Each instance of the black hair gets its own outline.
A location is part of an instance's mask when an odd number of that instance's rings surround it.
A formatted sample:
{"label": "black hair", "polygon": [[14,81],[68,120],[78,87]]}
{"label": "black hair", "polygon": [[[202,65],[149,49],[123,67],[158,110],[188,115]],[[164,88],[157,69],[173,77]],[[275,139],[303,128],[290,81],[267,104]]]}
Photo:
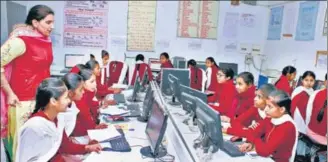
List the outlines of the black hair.
{"label": "black hair", "polygon": [[101,53],[101,57],[104,58],[105,56],[109,56],[109,54],[106,50],[102,50]]}
{"label": "black hair", "polygon": [[81,70],[80,70],[78,74],[82,77],[83,81],[89,80],[93,74],[93,72],[89,69],[83,69]]}
{"label": "black hair", "polygon": [[91,70],[95,70],[93,69],[97,66],[95,65],[99,65],[98,61],[93,60],[89,60],[85,65],[86,68]]}
{"label": "black hair", "polygon": [[222,68],[217,72],[221,71],[224,75],[225,74],[226,77],[230,77],[230,79],[233,79],[234,77],[234,71],[230,68]]}
{"label": "black hair", "polygon": [[135,59],[135,61],[144,61],[144,56],[142,54],[138,54]]}
{"label": "black hair", "polygon": [[164,52],[159,55],[162,56],[163,56],[167,59],[169,59],[169,54],[166,52]]}
{"label": "black hair", "polygon": [[280,107],[284,107],[286,111],[287,114],[291,115],[291,100],[289,95],[285,92],[281,90],[276,90],[272,92],[268,95],[273,98],[275,103]]}
{"label": "black hair", "polygon": [[90,54],[90,59],[95,59],[95,56],[92,54]]}
{"label": "black hair", "polygon": [[326,72],[325,79],[326,81],[327,79],[327,74]]}
{"label": "black hair", "polygon": [[190,59],[187,63],[188,67],[190,65],[194,67],[198,66],[197,65],[197,63],[194,59]]}
{"label": "black hair", "polygon": [[37,89],[37,91],[35,99],[36,103],[35,104],[35,108],[32,114],[34,114],[40,111],[44,111],[46,106],[49,104],[51,98],[57,99],[64,94],[67,90],[67,88],[62,80],[58,78],[45,78],[40,84]]}
{"label": "black hair", "polygon": [[327,107],[327,99],[326,99],[323,106],[320,110],[317,116],[317,120],[320,124],[321,123],[324,116],[324,111]]}
{"label": "black hair", "polygon": [[267,98],[271,92],[275,91],[276,89],[277,88],[273,85],[268,83],[269,84],[265,84],[261,85],[259,89],[257,90],[260,90],[264,96],[265,97]]}
{"label": "black hair", "polygon": [[84,64],[77,64],[76,66],[80,71],[87,68]]}
{"label": "black hair", "polygon": [[72,91],[76,90],[76,89],[79,85],[82,81],[83,83],[83,78],[79,75],[75,73],[67,73],[62,79],[66,86],[68,90],[72,90]]}
{"label": "black hair", "polygon": [[212,63],[218,68],[219,68],[219,67],[213,57],[209,57],[205,59],[208,60]]}
{"label": "black hair", "polygon": [[283,68],[282,74],[285,76],[288,74],[292,74],[292,73],[296,72],[296,68],[292,66],[287,66]]}
{"label": "black hair", "polygon": [[303,80],[308,76],[312,77],[315,81],[316,78],[315,73],[311,71],[307,71],[305,72],[304,72],[302,76],[302,80]]}
{"label": "black hair", "polygon": [[240,78],[238,77],[242,78],[247,85],[251,85],[252,84],[253,86],[254,82],[254,77],[252,73],[248,72],[243,72],[241,73],[236,77]]}
{"label": "black hair", "polygon": [[54,15],[54,11],[49,7],[45,5],[36,5],[34,6],[30,9],[26,19],[25,22],[25,24],[30,25],[32,25],[32,21],[35,20],[39,21],[44,19],[45,17],[49,15],[49,14]]}

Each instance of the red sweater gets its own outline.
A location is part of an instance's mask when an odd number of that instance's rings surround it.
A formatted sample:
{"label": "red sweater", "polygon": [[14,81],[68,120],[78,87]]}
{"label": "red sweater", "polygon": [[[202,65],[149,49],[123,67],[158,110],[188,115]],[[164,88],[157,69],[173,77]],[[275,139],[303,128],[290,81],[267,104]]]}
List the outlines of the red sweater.
{"label": "red sweater", "polygon": [[148,80],[150,81],[154,80],[153,79],[152,73],[150,68],[148,64],[144,63],[137,63],[135,66],[131,82],[131,85],[135,85],[134,84],[136,80],[137,72],[138,72],[140,80],[141,81],[142,81],[145,73],[147,70]]}
{"label": "red sweater", "polygon": [[305,121],[306,115],[307,104],[309,99],[309,96],[307,92],[305,91],[303,91],[301,92],[295,96],[293,97],[291,105],[291,113],[293,118],[294,116],[294,115],[296,108],[297,107],[300,112],[301,116],[302,116],[304,121]]}
{"label": "red sweater", "polygon": [[258,108],[257,108],[253,106],[244,113],[239,116],[236,118],[231,120],[230,125],[231,123],[231,127],[227,129],[227,133],[233,135],[239,136],[243,134],[239,132],[247,131],[243,128],[248,127],[251,125],[252,121],[254,121],[258,123],[264,119],[260,116]]}
{"label": "red sweater", "polygon": [[229,116],[229,111],[232,107],[232,105],[233,101],[237,94],[233,81],[234,80],[230,80],[225,83],[217,85],[217,90],[214,95],[214,96],[211,97],[213,102],[218,102],[219,104],[219,106],[211,105],[210,106],[214,109],[218,111],[221,115],[225,115]]}
{"label": "red sweater", "polygon": [[[77,144],[72,142],[68,137],[65,130],[64,130],[62,139],[61,146],[60,146],[58,151],[53,158],[51,158],[50,162],[65,162],[65,161],[62,156],[64,154],[70,154],[72,155],[83,154],[87,153],[85,147],[85,145]],[[33,115],[32,117],[37,116],[45,118],[50,121],[51,121],[45,114],[43,111],[39,111],[39,112]],[[52,122],[54,122],[57,127],[57,118]]]}
{"label": "red sweater", "polygon": [[[113,91],[112,90],[108,90],[108,86],[105,84],[107,83],[101,84],[101,76],[97,76],[96,79],[97,86],[97,90],[96,94],[98,98],[103,98],[108,94],[113,94]],[[105,75],[106,77],[106,74]]]}
{"label": "red sweater", "polygon": [[[254,144],[257,154],[261,156],[267,157],[272,155],[275,162],[289,162],[289,158],[292,156],[292,152],[295,141],[296,136],[296,128],[292,123],[288,121],[283,123],[279,125],[275,125],[271,123],[271,118],[266,118],[261,121],[258,127],[254,130],[250,129],[244,134],[248,141]],[[264,139],[262,138],[264,135]]]}
{"label": "red sweater", "polygon": [[161,75],[163,67],[164,68],[174,68],[174,67],[170,60],[169,60],[166,62],[161,64],[161,70],[156,79],[158,81],[162,80],[161,79]]}
{"label": "red sweater", "polygon": [[90,102],[88,100],[89,95],[87,91],[86,90],[81,100],[77,101],[74,101],[77,107],[80,111],[77,116],[76,123],[76,125],[72,133],[72,136],[83,136],[87,135],[87,130],[91,129],[95,129],[96,125],[96,120],[95,122],[94,117],[91,112]]}
{"label": "red sweater", "polygon": [[212,69],[211,74],[211,79],[209,87],[206,89],[210,91],[215,91],[217,86],[218,86],[219,82],[218,84],[217,77],[217,73],[219,70],[219,68],[214,65],[210,67]]}
{"label": "red sweater", "polygon": [[26,51],[20,56],[16,58],[12,62],[12,67],[11,78],[9,82],[10,86],[20,101],[34,100],[36,94],[36,90],[39,85],[42,81],[50,76],[50,67],[52,63],[53,59],[52,48],[51,42],[47,41],[48,38],[42,37],[19,36],[23,40],[26,47]]}
{"label": "red sweater", "polygon": [[291,96],[293,90],[289,83],[289,82],[286,76],[282,75],[281,75],[279,79],[275,84],[276,88],[280,90],[282,90],[289,94]]}
{"label": "red sweater", "polygon": [[[190,70],[190,87],[197,90],[201,91],[202,89],[203,73],[201,69],[197,67],[193,67],[189,68]],[[197,73],[197,78],[196,76]]]}
{"label": "red sweater", "polygon": [[254,106],[255,90],[255,86],[252,86],[245,92],[238,94],[237,95],[234,99],[232,104],[232,108],[229,111],[227,115],[229,117],[232,119],[237,116],[239,116],[244,113],[250,108],[253,106]]}
{"label": "red sweater", "polygon": [[321,122],[318,122],[317,119],[318,114],[323,107],[324,105],[324,103],[327,99],[327,89],[323,89],[318,92],[315,97],[312,105],[309,106],[312,106],[312,113],[308,126],[312,131],[322,136],[326,136],[327,132],[327,109],[328,107],[324,108],[324,114]]}

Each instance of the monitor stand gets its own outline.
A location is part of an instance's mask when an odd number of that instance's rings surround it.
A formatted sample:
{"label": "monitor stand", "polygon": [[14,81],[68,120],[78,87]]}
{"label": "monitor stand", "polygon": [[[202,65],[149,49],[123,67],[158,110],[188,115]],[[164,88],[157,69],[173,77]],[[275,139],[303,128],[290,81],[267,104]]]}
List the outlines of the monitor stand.
{"label": "monitor stand", "polygon": [[143,156],[151,158],[159,158],[163,157],[167,155],[167,153],[166,149],[160,146],[156,155],[154,155],[150,146],[146,146],[146,147],[141,148],[140,152]]}
{"label": "monitor stand", "polygon": [[148,118],[143,116],[140,116],[136,119],[140,122],[143,122],[144,123],[148,121]]}
{"label": "monitor stand", "polygon": [[180,103],[175,100],[175,96],[173,94],[172,99],[173,100],[169,102],[170,105],[175,106],[179,106],[182,104]]}

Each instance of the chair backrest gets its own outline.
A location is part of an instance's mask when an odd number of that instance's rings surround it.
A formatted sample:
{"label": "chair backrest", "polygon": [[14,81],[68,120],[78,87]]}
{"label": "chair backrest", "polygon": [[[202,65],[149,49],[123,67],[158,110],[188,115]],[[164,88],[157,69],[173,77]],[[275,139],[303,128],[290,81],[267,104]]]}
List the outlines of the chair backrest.
{"label": "chair backrest", "polygon": [[109,79],[108,86],[110,86],[115,83],[122,84],[123,84],[124,80],[127,79],[128,75],[128,65],[125,63],[121,61],[114,61],[116,60],[109,62]]}

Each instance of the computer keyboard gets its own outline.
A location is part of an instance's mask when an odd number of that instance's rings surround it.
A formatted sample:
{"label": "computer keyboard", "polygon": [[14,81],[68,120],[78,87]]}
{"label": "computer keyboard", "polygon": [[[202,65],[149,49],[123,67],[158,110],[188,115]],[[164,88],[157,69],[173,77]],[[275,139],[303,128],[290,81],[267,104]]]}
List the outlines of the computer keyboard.
{"label": "computer keyboard", "polygon": [[122,129],[117,129],[118,131],[121,135],[121,136],[110,140],[109,142],[111,146],[111,148],[103,148],[103,151],[107,151],[124,152],[130,152],[131,150],[131,148],[125,137],[125,135]]}
{"label": "computer keyboard", "polygon": [[141,114],[140,108],[139,104],[131,104],[127,105],[127,110],[131,112],[130,113],[127,117],[139,117]]}
{"label": "computer keyboard", "polygon": [[223,144],[222,152],[223,151],[232,157],[246,156],[245,155],[245,153],[241,152],[238,147],[237,145],[230,141],[224,141]]}

